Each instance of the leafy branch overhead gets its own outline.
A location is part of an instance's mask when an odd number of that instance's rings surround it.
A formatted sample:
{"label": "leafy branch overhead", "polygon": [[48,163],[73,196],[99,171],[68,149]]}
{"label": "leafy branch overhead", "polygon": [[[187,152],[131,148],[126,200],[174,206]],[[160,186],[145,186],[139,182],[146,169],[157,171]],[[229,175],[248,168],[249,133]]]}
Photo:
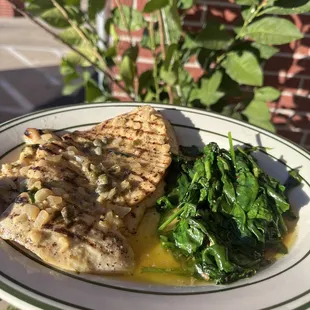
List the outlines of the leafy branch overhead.
{"label": "leafy branch overhead", "polygon": [[[262,64],[278,52],[278,45],[285,44],[302,38],[302,34],[294,24],[285,18],[285,15],[310,12],[310,0],[234,0],[240,7],[242,13],[237,25],[232,31],[228,30],[215,19],[208,19],[200,32],[184,32],[183,27],[186,12],[196,5],[194,0],[149,0],[140,12],[131,6],[122,5],[120,1],[115,1],[116,5],[110,12],[109,17],[105,22],[105,30],[108,40],[101,38],[96,27],[96,16],[103,10],[111,7],[111,1],[88,0],[88,9],[82,11],[80,0],[41,0],[25,0],[26,10],[23,14],[67,45],[72,50],[63,57],[60,68],[65,84],[63,91],[66,96],[84,87],[85,102],[111,101],[118,100],[113,97],[112,85],[116,84],[127,96],[126,100],[167,103],[201,108],[222,113],[274,131],[270,120],[270,114],[266,102],[277,100],[280,94],[276,89],[265,85]],[[139,72],[137,63],[142,49],[148,50],[152,56],[153,67],[145,72]],[[186,69],[186,64],[194,59],[201,69],[201,74],[195,81]],[[138,45],[132,35],[136,31],[143,33],[141,41]],[[119,35],[126,32],[128,40],[126,48]],[[96,72],[104,75],[103,81],[96,78]]]}

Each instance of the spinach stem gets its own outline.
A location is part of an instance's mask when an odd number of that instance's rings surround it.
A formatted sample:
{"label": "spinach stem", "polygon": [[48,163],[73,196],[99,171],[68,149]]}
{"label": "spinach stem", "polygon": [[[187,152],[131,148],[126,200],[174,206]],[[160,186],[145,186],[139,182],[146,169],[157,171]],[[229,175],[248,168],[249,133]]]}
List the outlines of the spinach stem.
{"label": "spinach stem", "polygon": [[163,230],[175,219],[183,212],[184,206],[182,207],[180,207],[181,205],[179,206],[179,210],[168,218],[166,221],[159,226],[158,231],[162,231]]}
{"label": "spinach stem", "polygon": [[236,161],[235,152],[233,144],[233,141],[232,136],[230,131],[228,134],[229,141],[230,151],[230,152],[234,166],[235,168],[236,164]]}

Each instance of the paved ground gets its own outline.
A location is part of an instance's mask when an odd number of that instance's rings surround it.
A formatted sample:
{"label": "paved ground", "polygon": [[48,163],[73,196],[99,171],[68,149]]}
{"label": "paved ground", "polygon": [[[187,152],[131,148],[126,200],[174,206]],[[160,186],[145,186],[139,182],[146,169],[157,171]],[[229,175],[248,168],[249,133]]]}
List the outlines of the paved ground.
{"label": "paved ground", "polygon": [[61,97],[62,82],[62,78],[58,71],[58,66],[61,56],[65,50],[64,46],[56,41],[48,34],[26,19],[20,18],[0,18],[0,123],[11,118],[24,114],[54,101]]}
{"label": "paved ground", "polygon": [[[58,66],[61,56],[65,51],[64,47],[50,36],[29,21],[22,18],[0,18],[0,123],[14,117],[30,112],[43,106],[49,105],[64,100],[61,96],[62,82],[62,78],[58,71]],[[6,309],[8,305],[5,301],[0,301],[0,310]]]}

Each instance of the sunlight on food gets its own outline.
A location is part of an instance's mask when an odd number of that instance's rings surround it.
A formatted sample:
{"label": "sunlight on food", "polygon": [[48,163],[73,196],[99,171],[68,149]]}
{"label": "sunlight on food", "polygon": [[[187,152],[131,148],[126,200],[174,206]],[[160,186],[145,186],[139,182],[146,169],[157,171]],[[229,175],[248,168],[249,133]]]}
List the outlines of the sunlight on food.
{"label": "sunlight on food", "polygon": [[208,284],[191,277],[175,274],[167,273],[162,273],[142,272],[142,267],[153,267],[165,269],[169,271],[170,270],[182,269],[181,264],[165,249],[161,246],[160,241],[157,235],[157,230],[159,219],[159,215],[154,209],[150,209],[145,215],[143,220],[136,234],[128,237],[135,254],[136,262],[136,267],[133,275],[120,277],[121,279],[140,282],[155,283],[157,284],[181,286],[189,285]]}

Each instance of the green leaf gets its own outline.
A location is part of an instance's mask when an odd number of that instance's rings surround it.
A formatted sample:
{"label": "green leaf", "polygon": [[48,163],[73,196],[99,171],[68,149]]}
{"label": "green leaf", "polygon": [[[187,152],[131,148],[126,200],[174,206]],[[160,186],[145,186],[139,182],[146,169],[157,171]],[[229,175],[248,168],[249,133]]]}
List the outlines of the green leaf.
{"label": "green leaf", "polygon": [[248,20],[252,13],[253,8],[252,7],[244,6],[246,7],[242,7],[242,11],[241,12],[243,19],[244,20]]}
{"label": "green leaf", "polygon": [[[73,51],[70,51],[64,58],[66,59],[71,63],[74,65],[86,67],[91,66],[91,64],[81,56],[77,53]],[[96,58],[92,49],[90,45],[80,44],[82,45],[77,46],[76,48],[87,57],[92,61],[95,62],[96,60]]]}
{"label": "green leaf", "polygon": [[67,60],[68,59],[63,58],[61,61],[60,66],[60,71],[61,75],[68,75],[74,73],[72,72],[76,72],[75,67],[72,63]]}
{"label": "green leaf", "polygon": [[32,15],[36,15],[41,14],[45,11],[50,9],[54,7],[51,1],[49,0],[41,0],[39,1],[33,0],[29,1],[25,1],[25,5],[26,11],[32,14]]}
{"label": "green leaf", "polygon": [[202,48],[200,48],[200,50],[197,56],[197,60],[199,63],[202,69],[207,70],[208,70],[213,60],[214,52],[211,50],[206,49]]}
{"label": "green leaf", "polygon": [[88,15],[91,20],[95,19],[97,13],[98,13],[104,9],[105,5],[105,0],[88,0]]}
{"label": "green leaf", "polygon": [[71,6],[80,6],[80,0],[66,0],[64,1],[66,5]]}
{"label": "green leaf", "polygon": [[302,33],[299,30],[293,23],[287,20],[282,18],[272,17],[267,17],[260,19],[253,23],[248,26],[245,30],[242,35],[247,36],[255,40],[260,43],[265,44],[272,44],[276,45],[285,44],[303,37]]}
{"label": "green leaf", "polygon": [[61,61],[60,68],[60,73],[63,75],[64,83],[67,84],[80,77],[74,65],[67,60],[68,59],[63,58]]}
{"label": "green leaf", "polygon": [[258,0],[236,0],[235,2],[240,5],[256,5],[260,3],[260,1]]}
{"label": "green leaf", "polygon": [[187,49],[195,49],[199,48],[199,46],[195,40],[195,34],[191,33],[185,33],[184,38],[184,42],[182,46],[182,48]]}
{"label": "green leaf", "polygon": [[169,85],[172,85],[176,83],[178,78],[177,71],[173,68],[166,70],[164,66],[163,65],[160,69],[160,78]]}
{"label": "green leaf", "polygon": [[225,60],[221,65],[226,69],[226,73],[234,80],[240,84],[250,85],[255,86],[261,86],[263,82],[263,74],[259,63],[256,57],[251,52],[245,51],[240,52],[232,51],[227,54],[227,58]]}
{"label": "green leaf", "polygon": [[143,11],[145,13],[151,13],[157,10],[159,10],[169,5],[169,0],[151,0],[145,4]]}
{"label": "green leaf", "polygon": [[252,42],[251,44],[254,48],[258,50],[262,59],[268,59],[272,57],[274,55],[279,52],[279,49],[272,46],[267,45],[256,42]]}
{"label": "green leaf", "polygon": [[217,91],[221,83],[223,75],[220,71],[216,71],[210,78],[203,78],[201,81],[201,86],[196,91],[192,92],[190,99],[191,100],[196,99],[200,99],[200,100],[203,104],[208,106],[215,103],[221,98],[224,96],[224,92]]}
{"label": "green leaf", "polygon": [[121,77],[125,83],[127,88],[129,88],[133,86],[133,83],[136,70],[136,65],[135,63],[130,57],[125,55],[122,60],[122,61],[120,65],[120,73]]}
{"label": "green leaf", "polygon": [[176,29],[180,32],[184,31],[183,30],[182,25],[183,23],[180,12],[180,9],[178,5],[182,3],[178,0],[170,0],[170,5],[167,7],[162,11],[164,19],[165,20],[163,21],[167,23],[167,19],[170,19],[171,16],[174,25]]}
{"label": "green leaf", "polygon": [[255,94],[254,99],[258,101],[261,101],[268,102],[277,100],[281,94],[282,93],[278,90],[272,87],[263,87],[256,90],[255,89]]}
{"label": "green leaf", "polygon": [[[71,45],[77,45],[81,43],[82,41],[81,37],[80,36],[76,31],[76,30],[71,27],[69,27],[62,31],[59,35],[64,41]],[[85,30],[83,26],[82,31]]]}
{"label": "green leaf", "polygon": [[85,101],[88,102],[94,102],[94,100],[100,96],[102,96],[102,91],[99,87],[96,81],[91,78],[90,80],[89,78],[84,86],[85,92]]}
{"label": "green leaf", "polygon": [[146,26],[146,22],[143,17],[142,13],[128,6],[122,5],[121,9],[122,9],[125,19],[125,25],[119,8],[115,8],[112,12],[113,23],[117,26],[120,30],[127,31],[127,25],[128,25],[131,31],[136,31]]}
{"label": "green leaf", "polygon": [[166,35],[166,42],[170,44],[175,43],[179,43],[182,33],[182,29],[178,13],[176,12],[177,8],[175,4],[175,1],[173,1],[173,5],[170,7],[166,7],[161,11],[163,19]]}
{"label": "green leaf", "polygon": [[211,24],[206,25],[204,29],[195,37],[197,38],[192,38],[193,42],[192,43],[199,47],[203,47],[207,49],[216,50],[220,50],[228,48],[231,43],[232,43],[232,39],[228,32],[224,29],[224,27],[218,24],[212,23],[213,24],[209,23]]}
{"label": "green leaf", "polygon": [[83,83],[79,82],[81,83],[69,84],[65,85],[62,90],[62,95],[66,96],[71,95],[80,89],[83,85]]}
{"label": "green leaf", "polygon": [[198,224],[195,220],[187,219],[181,219],[176,228],[173,234],[175,241],[175,245],[179,248],[189,253],[194,253],[197,249],[198,247],[202,245],[205,235],[203,226]]}
{"label": "green leaf", "polygon": [[123,54],[123,58],[124,56],[128,56],[131,60],[135,62],[137,59],[139,51],[139,49],[138,45],[137,45],[129,47]]}
{"label": "green leaf", "polygon": [[[53,27],[58,28],[65,28],[70,26],[69,22],[67,20],[59,10],[55,7],[53,8],[48,10],[42,13],[40,16],[46,23]],[[70,19],[78,23],[81,23],[82,19],[82,14],[78,7],[72,6],[63,6],[66,11]]]}
{"label": "green leaf", "polygon": [[69,26],[70,26],[67,20],[57,8],[54,7],[42,13],[40,16],[45,22],[51,26],[58,28],[65,28]]}
{"label": "green leaf", "polygon": [[300,14],[310,12],[310,1],[308,0],[280,0],[276,1],[274,6],[269,7],[264,10],[261,14],[276,14],[281,15]]}
{"label": "green leaf", "polygon": [[[152,49],[152,46],[150,37],[149,32],[147,28],[145,28],[143,34],[142,39],[140,43],[141,47],[148,49]],[[160,44],[160,35],[158,29],[154,29],[155,45],[157,48]]]}
{"label": "green leaf", "polygon": [[178,8],[185,10],[191,8],[194,4],[194,0],[179,0],[178,2],[177,0]]}
{"label": "green leaf", "polygon": [[273,132],[276,130],[270,121],[270,112],[266,102],[255,100],[254,100],[250,102],[250,103],[243,112],[243,114],[247,117],[249,122],[254,125],[258,126]]}
{"label": "green leaf", "polygon": [[146,70],[148,71],[144,71],[141,75],[140,73],[139,80],[139,95],[145,89],[149,88],[150,86],[154,84],[153,71],[151,70]]}
{"label": "green leaf", "polygon": [[164,59],[164,64],[166,71],[171,65],[171,61],[178,47],[178,45],[174,43],[170,45],[169,45],[167,49],[165,61]]}
{"label": "green leaf", "polygon": [[106,57],[110,57],[112,58],[117,56],[117,48],[114,46],[112,46],[108,48],[104,51],[106,52],[104,53]]}
{"label": "green leaf", "polygon": [[115,28],[115,26],[113,22],[113,20],[110,16],[110,18],[108,18],[105,24],[105,30],[108,36],[109,35],[112,39],[115,46],[119,40],[119,37]]}

